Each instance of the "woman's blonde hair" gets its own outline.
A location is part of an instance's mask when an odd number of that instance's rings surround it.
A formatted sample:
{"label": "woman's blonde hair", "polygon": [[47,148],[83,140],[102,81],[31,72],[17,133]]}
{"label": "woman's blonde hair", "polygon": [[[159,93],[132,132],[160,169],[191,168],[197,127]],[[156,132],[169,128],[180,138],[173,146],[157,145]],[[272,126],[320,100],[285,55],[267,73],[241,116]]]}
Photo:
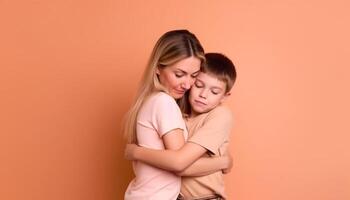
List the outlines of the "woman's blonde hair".
{"label": "woman's blonde hair", "polygon": [[193,56],[199,58],[203,64],[205,60],[204,52],[203,48],[198,40],[195,35],[187,30],[175,30],[164,33],[166,34],[162,35],[155,45],[152,52],[142,78],[140,86],[137,93],[136,98],[126,116],[123,131],[128,143],[137,143],[136,128],[137,116],[140,109],[144,101],[154,92],[158,91],[162,91],[167,92],[160,82],[158,77],[156,73],[158,67],[160,68],[164,68],[177,62],[183,59]]}

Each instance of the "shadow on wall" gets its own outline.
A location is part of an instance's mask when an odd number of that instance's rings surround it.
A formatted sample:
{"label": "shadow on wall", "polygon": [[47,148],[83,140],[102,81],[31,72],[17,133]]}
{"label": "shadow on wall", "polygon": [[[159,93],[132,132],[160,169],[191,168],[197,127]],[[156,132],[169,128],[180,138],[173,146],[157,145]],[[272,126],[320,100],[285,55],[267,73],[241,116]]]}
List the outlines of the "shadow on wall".
{"label": "shadow on wall", "polygon": [[116,181],[117,179],[116,188],[116,199],[123,199],[125,191],[129,183],[133,178],[134,176],[132,168],[131,162],[128,161],[124,159],[124,145],[118,145],[116,161],[115,161],[116,166],[115,171],[116,169]]}
{"label": "shadow on wall", "polygon": [[114,145],[116,153],[116,157],[113,158],[114,167],[113,172],[114,176],[114,181],[116,180],[115,188],[113,193],[114,193],[116,197],[115,199],[124,199],[124,195],[125,191],[126,190],[128,185],[133,178],[134,176],[132,165],[132,163],[124,158],[124,150],[126,142],[124,139],[123,135],[121,132],[123,122],[123,118],[128,109],[130,105],[126,101],[130,98],[123,98],[118,99],[119,101],[121,100],[125,102],[119,102],[120,109],[118,109],[117,114],[117,120],[118,124],[116,129],[118,132],[114,142]]}

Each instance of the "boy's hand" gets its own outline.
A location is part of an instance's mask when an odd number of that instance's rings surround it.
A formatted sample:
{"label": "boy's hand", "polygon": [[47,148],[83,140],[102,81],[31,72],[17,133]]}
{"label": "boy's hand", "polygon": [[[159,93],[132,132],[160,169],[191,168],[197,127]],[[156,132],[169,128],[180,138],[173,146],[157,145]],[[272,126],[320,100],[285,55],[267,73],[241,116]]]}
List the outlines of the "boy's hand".
{"label": "boy's hand", "polygon": [[231,170],[233,166],[233,158],[229,151],[229,148],[228,143],[224,143],[220,149],[219,150],[220,155],[225,158],[226,158],[227,162],[227,167],[224,169],[222,169],[222,172],[225,174],[229,173]]}
{"label": "boy's hand", "polygon": [[227,158],[228,165],[227,168],[222,170],[223,173],[225,174],[230,173],[231,170],[233,166],[233,159],[230,153],[226,153],[228,154],[223,156]]}
{"label": "boy's hand", "polygon": [[136,160],[135,155],[137,148],[140,148],[135,144],[127,144],[125,148],[124,155],[125,159],[130,160]]}

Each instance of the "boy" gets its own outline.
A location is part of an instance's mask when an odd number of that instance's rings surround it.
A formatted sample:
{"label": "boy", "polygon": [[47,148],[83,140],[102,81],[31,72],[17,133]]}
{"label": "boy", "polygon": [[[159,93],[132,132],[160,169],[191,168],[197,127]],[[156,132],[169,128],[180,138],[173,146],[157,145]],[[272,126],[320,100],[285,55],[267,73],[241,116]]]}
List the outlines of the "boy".
{"label": "boy", "polygon": [[168,170],[175,171],[182,176],[182,180],[181,193],[178,199],[227,199],[224,189],[224,183],[222,169],[230,168],[230,163],[225,159],[216,162],[210,165],[204,165],[199,162],[194,162],[201,157],[206,157],[219,156],[225,154],[232,125],[232,115],[229,109],[220,105],[229,95],[236,78],[236,73],[234,65],[226,56],[216,53],[206,53],[207,64],[202,70],[197,77],[194,85],[190,91],[188,101],[191,107],[188,111],[184,111],[186,116],[185,119],[190,138],[182,148],[176,151],[168,150],[155,150],[129,145],[126,150],[126,158],[133,160],[137,160]]}

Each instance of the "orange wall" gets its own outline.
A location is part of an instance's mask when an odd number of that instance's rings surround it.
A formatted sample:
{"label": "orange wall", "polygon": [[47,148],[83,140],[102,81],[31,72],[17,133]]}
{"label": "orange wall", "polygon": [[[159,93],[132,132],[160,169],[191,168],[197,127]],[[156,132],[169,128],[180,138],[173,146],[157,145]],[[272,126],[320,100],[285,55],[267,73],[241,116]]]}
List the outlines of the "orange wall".
{"label": "orange wall", "polygon": [[130,104],[149,54],[154,43],[161,34],[170,29],[186,28],[197,34],[206,50],[223,52],[234,60],[237,66],[238,80],[229,103],[236,116],[231,149],[235,159],[235,168],[226,178],[230,199],[241,200],[343,200],[350,199],[349,99],[349,54],[349,4],[345,1],[271,1],[113,1],[109,0],[93,1],[68,1],[50,0],[8,1],[0,1],[0,162],[0,199],[7,200],[31,199],[42,200],[71,200],[122,199],[125,188],[133,176],[130,163],[123,159],[123,141],[119,132],[122,117]]}

